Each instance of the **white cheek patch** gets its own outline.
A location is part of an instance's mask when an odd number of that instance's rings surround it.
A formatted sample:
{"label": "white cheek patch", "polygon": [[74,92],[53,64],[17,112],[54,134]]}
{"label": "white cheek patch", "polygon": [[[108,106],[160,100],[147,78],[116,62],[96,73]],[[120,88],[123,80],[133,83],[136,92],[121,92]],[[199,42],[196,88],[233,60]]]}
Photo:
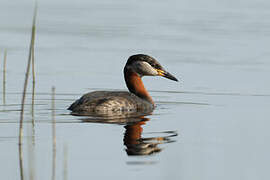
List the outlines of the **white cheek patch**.
{"label": "white cheek patch", "polygon": [[138,66],[136,67],[138,67],[138,71],[141,75],[148,76],[157,76],[158,74],[157,70],[154,68],[148,63],[144,61],[140,62],[138,62]]}

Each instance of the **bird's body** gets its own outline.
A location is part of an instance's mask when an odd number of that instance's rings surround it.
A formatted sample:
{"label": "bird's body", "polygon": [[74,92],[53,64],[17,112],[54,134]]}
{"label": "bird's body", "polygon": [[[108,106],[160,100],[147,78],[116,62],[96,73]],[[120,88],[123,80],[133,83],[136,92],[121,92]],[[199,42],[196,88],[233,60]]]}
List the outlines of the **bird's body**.
{"label": "bird's body", "polygon": [[130,92],[120,91],[96,91],[88,93],[84,95],[79,99],[74,102],[68,109],[72,111],[73,114],[82,115],[106,115],[110,116],[122,114],[128,115],[140,112],[143,113],[148,113],[153,111],[155,107],[154,102],[148,92],[145,88],[141,79],[141,77],[146,76],[162,76],[170,79],[175,81],[179,81],[177,79],[163,69],[161,65],[153,58],[147,55],[139,54],[130,57],[127,62],[124,69],[124,75],[126,84]]}
{"label": "bird's body", "polygon": [[127,114],[129,113],[140,112],[149,112],[153,110],[155,106],[151,103],[139,97],[132,93],[123,91],[93,91],[95,92],[91,92],[84,95],[79,99],[74,102],[68,109],[74,112],[78,112],[84,114],[107,114],[115,112],[123,112]]}

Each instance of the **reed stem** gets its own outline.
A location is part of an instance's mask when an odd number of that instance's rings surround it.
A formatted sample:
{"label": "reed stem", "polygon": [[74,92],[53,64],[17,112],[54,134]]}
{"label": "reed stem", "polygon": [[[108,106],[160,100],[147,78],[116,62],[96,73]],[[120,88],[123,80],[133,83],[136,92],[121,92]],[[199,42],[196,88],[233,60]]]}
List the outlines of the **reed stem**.
{"label": "reed stem", "polygon": [[64,145],[64,151],[63,155],[64,153],[63,168],[63,179],[66,180],[68,179],[68,147],[66,143]]}
{"label": "reed stem", "polygon": [[6,102],[6,70],[7,56],[7,51],[5,48],[4,53],[3,68],[3,103],[5,106]]}
{"label": "reed stem", "polygon": [[56,129],[55,125],[56,127],[55,114],[55,87],[52,87],[52,102],[51,106],[52,112],[52,139],[53,145],[52,143],[53,148],[52,150],[53,154],[52,161],[52,180],[55,180],[56,166]]}
{"label": "reed stem", "polygon": [[23,161],[22,143],[23,135],[23,122],[24,108],[26,95],[28,80],[30,67],[31,61],[31,53],[34,46],[35,33],[36,27],[36,22],[37,8],[37,4],[35,1],[34,16],[33,14],[32,28],[30,45],[29,50],[28,61],[25,76],[24,86],[23,88],[21,104],[20,118],[19,135],[19,144],[18,142],[19,148],[19,156],[20,174],[21,180],[24,180]]}

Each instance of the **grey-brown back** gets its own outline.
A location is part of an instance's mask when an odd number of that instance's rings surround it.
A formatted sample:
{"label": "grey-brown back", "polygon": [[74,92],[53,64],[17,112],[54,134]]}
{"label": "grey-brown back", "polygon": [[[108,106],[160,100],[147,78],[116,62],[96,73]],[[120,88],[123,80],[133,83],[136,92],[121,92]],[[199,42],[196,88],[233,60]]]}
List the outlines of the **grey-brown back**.
{"label": "grey-brown back", "polygon": [[141,112],[143,113],[148,112],[152,112],[154,108],[154,105],[153,105],[149,102],[145,100],[140,98],[134,94],[129,92],[121,91],[93,91],[95,92],[91,92],[84,95],[79,99],[74,102],[68,109],[72,111],[73,113],[78,114],[94,114],[98,115],[102,114],[102,115],[106,114],[111,115],[115,113],[119,114],[120,113],[128,113],[126,114],[137,112]]}

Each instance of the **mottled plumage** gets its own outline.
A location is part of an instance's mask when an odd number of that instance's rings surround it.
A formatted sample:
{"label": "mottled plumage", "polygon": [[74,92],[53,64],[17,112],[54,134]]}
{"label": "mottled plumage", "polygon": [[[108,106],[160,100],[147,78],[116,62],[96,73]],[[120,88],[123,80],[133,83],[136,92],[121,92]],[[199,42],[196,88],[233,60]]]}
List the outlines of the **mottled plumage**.
{"label": "mottled plumage", "polygon": [[81,97],[81,98],[77,100],[72,104],[70,106],[68,109],[74,112],[85,114],[107,114],[110,112],[125,112],[126,114],[130,113],[139,112],[149,112],[153,110],[154,109],[154,105],[147,101],[139,97],[132,93],[123,91],[95,91],[86,94]]}

